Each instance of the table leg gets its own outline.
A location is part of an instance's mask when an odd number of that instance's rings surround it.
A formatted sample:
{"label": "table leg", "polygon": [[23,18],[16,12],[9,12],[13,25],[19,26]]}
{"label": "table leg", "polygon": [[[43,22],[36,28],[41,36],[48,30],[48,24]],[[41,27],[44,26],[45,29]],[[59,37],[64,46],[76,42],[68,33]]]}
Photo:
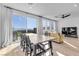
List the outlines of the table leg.
{"label": "table leg", "polygon": [[52,41],[49,41],[49,45],[51,50],[49,51],[51,51],[51,55],[53,55],[53,50],[52,52],[53,48],[52,45]]}
{"label": "table leg", "polygon": [[36,56],[36,45],[34,45],[33,51],[33,55]]}

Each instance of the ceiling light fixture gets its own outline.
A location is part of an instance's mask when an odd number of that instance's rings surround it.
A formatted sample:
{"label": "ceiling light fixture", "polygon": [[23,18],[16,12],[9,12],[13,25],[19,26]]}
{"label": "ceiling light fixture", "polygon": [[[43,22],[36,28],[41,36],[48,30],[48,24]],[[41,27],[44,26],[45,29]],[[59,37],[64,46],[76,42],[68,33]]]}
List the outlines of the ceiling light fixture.
{"label": "ceiling light fixture", "polygon": [[77,7],[79,5],[75,4],[74,3],[74,7]]}
{"label": "ceiling light fixture", "polygon": [[33,7],[33,3],[28,3],[29,9],[32,9]]}
{"label": "ceiling light fixture", "polygon": [[29,9],[32,9],[32,6],[30,6]]}

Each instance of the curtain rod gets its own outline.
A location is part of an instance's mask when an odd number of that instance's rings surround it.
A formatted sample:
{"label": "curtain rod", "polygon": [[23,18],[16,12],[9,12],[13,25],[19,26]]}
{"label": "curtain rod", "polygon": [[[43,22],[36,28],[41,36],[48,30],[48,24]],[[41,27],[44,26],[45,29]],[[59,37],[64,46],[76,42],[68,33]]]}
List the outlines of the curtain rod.
{"label": "curtain rod", "polygon": [[36,16],[44,18],[49,20],[56,21],[58,20],[53,20],[43,16],[34,14],[32,13],[27,12],[20,10],[7,6],[4,5],[4,7],[11,9],[18,11],[25,13]]}

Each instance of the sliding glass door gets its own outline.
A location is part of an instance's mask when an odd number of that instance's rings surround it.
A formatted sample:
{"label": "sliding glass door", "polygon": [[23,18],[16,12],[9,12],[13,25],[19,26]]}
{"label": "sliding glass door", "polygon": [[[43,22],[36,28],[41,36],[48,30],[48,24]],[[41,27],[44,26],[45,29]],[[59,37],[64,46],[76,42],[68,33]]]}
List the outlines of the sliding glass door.
{"label": "sliding glass door", "polygon": [[12,22],[13,34],[13,41],[17,40],[21,33],[26,33],[26,28],[27,30],[26,26],[27,28],[26,24],[27,26],[27,21],[25,16],[16,15],[12,15]]}
{"label": "sliding glass door", "polygon": [[27,16],[27,34],[25,34],[29,36],[31,41],[34,42],[37,40],[37,20],[36,22],[37,19],[33,17],[29,16]]}
{"label": "sliding glass door", "polygon": [[36,19],[32,17],[28,17],[27,15],[27,33],[29,33],[36,34],[37,32],[37,25],[36,27],[37,24]]}
{"label": "sliding glass door", "polygon": [[[23,33],[29,36],[31,40],[33,40],[37,39],[37,23],[36,19],[32,17],[27,15],[23,16],[22,13],[18,14],[20,13],[16,14],[12,14],[12,21],[13,35],[13,41],[18,40],[16,39],[20,39],[18,38],[21,33]],[[20,14],[21,14],[21,15],[20,16]]]}
{"label": "sliding glass door", "polygon": [[43,17],[42,21],[43,27],[43,39],[48,36],[49,36],[49,33],[52,32],[56,32],[57,30],[56,25],[56,21],[45,19]]}
{"label": "sliding glass door", "polygon": [[56,32],[57,30],[56,25],[56,21],[51,21],[51,30],[52,32]]}

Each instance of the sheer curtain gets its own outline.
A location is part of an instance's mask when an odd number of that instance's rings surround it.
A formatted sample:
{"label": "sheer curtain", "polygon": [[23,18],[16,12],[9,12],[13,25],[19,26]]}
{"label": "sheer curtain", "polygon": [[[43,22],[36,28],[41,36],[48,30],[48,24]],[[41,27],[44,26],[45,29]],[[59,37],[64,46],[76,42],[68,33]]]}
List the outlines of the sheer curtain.
{"label": "sheer curtain", "polygon": [[0,49],[2,46],[2,5],[0,3]]}
{"label": "sheer curtain", "polygon": [[58,29],[58,21],[55,21],[55,25],[56,29],[55,27],[57,33],[58,31],[59,33]]}
{"label": "sheer curtain", "polygon": [[[5,38],[6,34],[5,36],[6,33],[5,32],[6,29],[5,28],[5,23],[6,21],[4,20],[8,18],[5,18],[6,12],[5,10],[7,9],[1,4],[0,5],[0,47],[1,49],[4,45],[6,39]],[[5,45],[6,45],[6,44],[5,43]]]}
{"label": "sheer curtain", "polygon": [[11,13],[12,13],[11,9],[9,9],[5,7],[1,4],[0,5],[0,47],[2,47],[6,46],[11,43],[13,39],[12,38],[12,30],[11,17]]}
{"label": "sheer curtain", "polygon": [[41,42],[43,39],[43,26],[42,21],[42,17],[38,17],[37,24],[37,36],[38,40],[37,38],[38,41],[36,42]]}
{"label": "sheer curtain", "polygon": [[7,46],[9,43],[10,45],[13,40],[12,37],[12,30],[11,17],[11,13],[12,13],[11,9],[9,9],[3,6],[2,9],[2,20],[5,20],[3,21],[4,25],[3,28],[4,26],[4,41],[3,46]]}

